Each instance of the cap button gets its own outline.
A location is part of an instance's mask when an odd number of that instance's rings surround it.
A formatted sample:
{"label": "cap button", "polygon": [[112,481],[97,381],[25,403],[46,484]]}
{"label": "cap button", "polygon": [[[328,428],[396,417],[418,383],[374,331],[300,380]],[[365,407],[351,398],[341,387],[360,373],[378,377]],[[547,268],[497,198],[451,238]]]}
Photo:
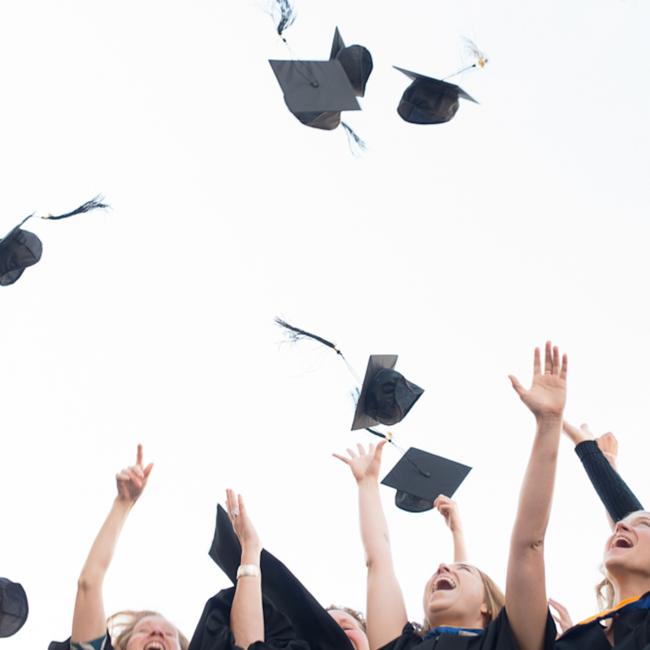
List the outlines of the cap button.
{"label": "cap button", "polygon": [[316,81],[312,81],[310,84],[313,88],[317,88],[319,87],[319,83]]}

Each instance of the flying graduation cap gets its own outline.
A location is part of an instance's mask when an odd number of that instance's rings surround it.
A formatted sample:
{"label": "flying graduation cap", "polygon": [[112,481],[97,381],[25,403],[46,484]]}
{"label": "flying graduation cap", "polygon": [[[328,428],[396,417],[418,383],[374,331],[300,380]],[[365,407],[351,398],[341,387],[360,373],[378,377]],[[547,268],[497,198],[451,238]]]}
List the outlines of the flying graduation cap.
{"label": "flying graduation cap", "polygon": [[[42,253],[42,243],[38,236],[21,228],[29,219],[37,217],[35,213],[25,218],[2,239],[0,239],[0,286],[9,286],[18,280],[26,268],[35,264],[40,260]],[[109,207],[99,195],[70,212],[59,215],[45,215],[38,218],[52,220],[60,220],[96,209]]]}
{"label": "flying graduation cap", "polygon": [[440,495],[452,497],[471,469],[471,467],[416,448],[409,448],[383,480],[382,484],[396,489],[395,504],[401,509],[411,512],[423,512],[432,509],[434,500]]}
{"label": "flying graduation cap", "polygon": [[[326,130],[336,129],[341,123],[341,111],[361,110],[356,98],[364,96],[367,82],[373,67],[371,53],[361,45],[346,46],[336,27],[329,60],[323,61],[289,60],[270,60],[269,62],[283,91],[285,102],[291,112],[301,123],[311,127]],[[351,131],[350,127],[344,124],[347,131]]]}
{"label": "flying graduation cap", "polygon": [[475,103],[479,103],[458,86],[446,81],[430,77],[395,66],[392,67],[409,77],[412,81],[402,95],[397,111],[401,118],[407,122],[418,124],[436,124],[448,122],[454,117],[459,107],[459,97]]}
{"label": "flying graduation cap", "polygon": [[3,577],[0,580],[0,638],[5,638],[13,635],[21,629],[28,617],[28,602],[23,586]]}

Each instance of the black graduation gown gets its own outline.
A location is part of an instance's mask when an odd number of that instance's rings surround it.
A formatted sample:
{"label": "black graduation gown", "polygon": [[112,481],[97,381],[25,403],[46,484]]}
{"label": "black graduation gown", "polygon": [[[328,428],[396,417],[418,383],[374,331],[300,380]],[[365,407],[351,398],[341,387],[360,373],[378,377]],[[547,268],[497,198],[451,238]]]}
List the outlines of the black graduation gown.
{"label": "black graduation gown", "polygon": [[[70,650],[70,643],[71,639],[69,638],[62,642],[53,641],[48,645],[48,650]],[[107,631],[107,637],[106,644],[103,650],[113,650],[113,647],[111,641],[110,635]]]}
{"label": "black graduation gown", "polygon": [[[235,588],[228,588],[219,592],[207,602],[190,643],[189,650],[233,650],[237,648],[230,627],[230,613],[235,592]],[[265,641],[252,643],[249,647],[253,650],[309,650],[311,646],[307,642],[298,639],[288,619],[272,605],[268,598],[263,598],[264,632]]]}
{"label": "black graduation gown", "polygon": [[[515,640],[504,607],[499,614],[488,626],[483,635],[474,637],[445,634],[429,639],[423,639],[410,623],[405,626],[402,635],[386,645],[381,650],[438,650],[519,650],[519,646]],[[547,623],[544,644],[545,649],[551,649],[555,640],[556,630],[553,620],[549,613]]]}
{"label": "black graduation gown", "polygon": [[630,610],[622,613],[615,618],[613,624],[614,647],[605,636],[605,631],[600,622],[595,621],[584,625],[577,625],[570,629],[556,641],[555,650],[650,650],[650,610]]}

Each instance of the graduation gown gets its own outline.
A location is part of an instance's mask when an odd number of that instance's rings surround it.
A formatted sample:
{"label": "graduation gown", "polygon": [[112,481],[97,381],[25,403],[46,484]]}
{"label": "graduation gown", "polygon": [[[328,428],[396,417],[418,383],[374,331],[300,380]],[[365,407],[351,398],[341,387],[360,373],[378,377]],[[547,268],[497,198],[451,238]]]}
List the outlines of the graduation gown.
{"label": "graduation gown", "polygon": [[[599,619],[585,624],[579,624],[571,628],[561,637],[556,641],[555,650],[650,650],[650,603],[646,603],[645,607],[638,609],[631,607],[625,607],[612,617],[612,623],[614,646],[611,645],[605,634],[605,630]],[[644,595],[641,599],[650,599],[650,591]]]}
{"label": "graduation gown", "polygon": [[[71,637],[62,642],[53,641],[48,645],[48,650],[70,650]],[[111,641],[110,635],[107,631],[105,645],[103,646],[103,650],[113,650],[113,647]]]}
{"label": "graduation gown", "polygon": [[[189,650],[233,650],[237,647],[230,626],[230,614],[235,593],[235,587],[221,590],[207,602],[189,646]],[[265,642],[256,642],[249,646],[253,650],[309,650],[309,644],[297,638],[294,630],[286,616],[279,612],[267,598],[263,598],[264,634]]]}
{"label": "graduation gown", "polygon": [[[499,614],[488,626],[482,636],[465,636],[443,633],[438,636],[430,638],[423,638],[410,623],[405,626],[401,635],[383,647],[381,650],[440,650],[520,650],[512,633],[505,609],[503,607]],[[550,650],[553,646],[556,634],[556,629],[552,618],[549,613],[547,621],[544,644],[544,648]]]}

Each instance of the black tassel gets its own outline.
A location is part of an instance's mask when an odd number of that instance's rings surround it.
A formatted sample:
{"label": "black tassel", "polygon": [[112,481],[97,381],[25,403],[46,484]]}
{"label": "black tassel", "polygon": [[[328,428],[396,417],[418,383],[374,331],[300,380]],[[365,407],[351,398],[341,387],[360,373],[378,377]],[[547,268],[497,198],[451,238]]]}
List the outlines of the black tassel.
{"label": "black tassel", "polygon": [[109,208],[110,206],[102,201],[105,201],[101,195],[97,195],[97,196],[70,212],[59,215],[48,215],[41,218],[55,220],[64,219],[79,214],[91,211],[95,209],[100,209]]}
{"label": "black tassel", "polygon": [[[384,434],[371,428],[366,427],[366,431],[374,435],[385,439],[394,446],[405,456],[405,452],[392,440],[392,433]],[[428,478],[432,477],[430,473],[420,468],[417,463],[410,458],[405,458],[423,478]]]}
{"label": "black tassel", "polygon": [[275,323],[288,331],[290,340],[297,341],[303,338],[311,338],[336,351],[339,355],[343,356],[340,350],[336,346],[335,344],[317,335],[298,328],[291,325],[278,317],[275,318]]}
{"label": "black tassel", "polygon": [[355,156],[361,155],[367,151],[367,146],[364,140],[358,136],[358,135],[346,122],[340,122],[345,131],[346,135],[348,139],[348,143],[351,151]]}
{"label": "black tassel", "polygon": [[285,30],[292,25],[295,20],[296,16],[295,10],[291,4],[290,0],[273,0],[280,14],[277,20],[276,27],[278,35],[282,37]]}

